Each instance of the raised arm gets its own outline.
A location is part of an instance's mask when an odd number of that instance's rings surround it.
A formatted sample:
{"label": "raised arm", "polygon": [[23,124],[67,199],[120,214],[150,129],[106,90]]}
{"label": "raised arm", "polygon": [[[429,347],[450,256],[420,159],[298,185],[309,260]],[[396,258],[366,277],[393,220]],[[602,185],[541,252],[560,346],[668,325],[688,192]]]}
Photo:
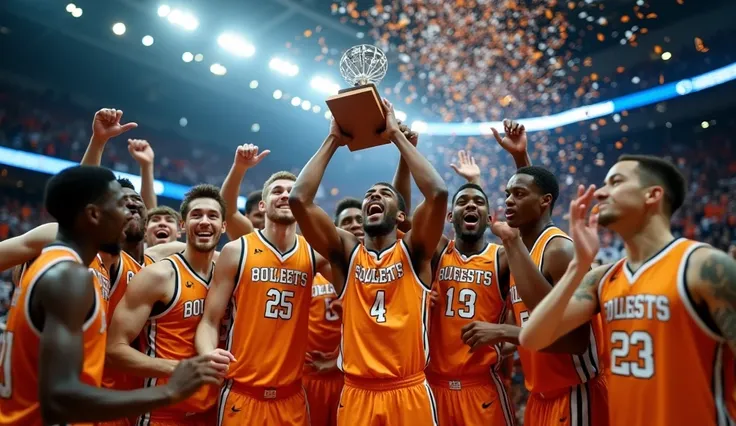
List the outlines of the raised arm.
{"label": "raised arm", "polygon": [[504,133],[503,138],[495,128],[491,129],[494,136],[498,144],[511,155],[514,160],[517,169],[523,167],[532,165],[531,159],[528,153],[528,144],[527,137],[524,126],[513,120],[503,119]]}
{"label": "raised arm", "polygon": [[32,260],[40,254],[45,246],[53,242],[56,238],[58,228],[58,224],[54,222],[41,225],[21,235],[0,242],[0,272]]}
{"label": "raised arm", "polygon": [[481,181],[480,177],[481,173],[479,166],[477,165],[473,156],[464,150],[458,150],[458,163],[451,163],[450,166],[455,172],[457,174],[463,178],[469,183],[481,185]]}
{"label": "raised arm", "polygon": [[216,263],[213,278],[205,302],[203,315],[198,325],[195,337],[195,346],[199,354],[209,354],[217,349],[221,322],[233,293],[236,282],[240,279],[241,269],[241,258],[247,254],[244,239],[239,238],[226,244],[223,249],[221,254]]}
{"label": "raised arm", "polygon": [[128,139],[128,150],[130,154],[139,165],[140,167],[141,183],[140,194],[147,209],[150,210],[157,207],[157,196],[155,192],[154,163],[154,152],[147,141],[138,139]]}
{"label": "raised arm", "polygon": [[223,183],[220,192],[226,203],[226,210],[225,221],[228,225],[226,231],[229,238],[234,240],[242,236],[253,232],[254,228],[252,223],[249,218],[242,214],[238,209],[237,201],[240,191],[241,184],[247,171],[262,161],[271,151],[266,149],[259,154],[259,147],[252,144],[237,146],[233,163],[230,170]]}
{"label": "raised arm", "polygon": [[151,314],[152,308],[156,302],[167,302],[169,297],[174,296],[165,283],[173,283],[175,273],[170,263],[166,261],[152,265],[143,269],[132,278],[121,301],[116,307],[108,333],[108,338],[106,350],[106,364],[117,370],[141,377],[169,377],[179,361],[151,357],[133,348],[129,345],[139,336]]}
{"label": "raised arm", "polygon": [[305,238],[313,248],[333,265],[338,265],[342,268],[347,269],[347,257],[350,251],[358,242],[357,238],[350,233],[336,227],[332,219],[324,210],[314,203],[319,186],[329,162],[341,143],[341,133],[333,119],[330,133],[318,150],[301,171],[294,185],[289,197],[289,204],[292,212]]}
{"label": "raised arm", "polygon": [[696,304],[704,302],[713,321],[726,341],[734,355],[736,355],[736,261],[725,253],[710,247],[705,247],[696,250],[691,256],[687,272],[687,284]]}
{"label": "raised arm", "polygon": [[40,343],[39,376],[39,397],[42,415],[46,424],[56,424],[98,422],[136,416],[160,407],[180,401],[189,396],[204,384],[218,384],[222,369],[218,369],[210,357],[200,357],[182,362],[166,385],[131,391],[119,391],[104,389],[88,385],[79,380],[84,359],[83,325],[96,300],[92,279],[86,267],[70,262],[65,262],[52,268],[43,276],[35,287],[34,296],[44,313],[44,323]]}
{"label": "raised arm", "polygon": [[171,242],[159,244],[155,246],[146,248],[145,254],[151,257],[154,261],[158,262],[160,260],[173,254],[183,252],[186,247],[186,243],[179,241],[171,241]]}
{"label": "raised arm", "polygon": [[[411,174],[407,164],[402,155],[400,156],[397,168],[393,180],[393,185],[405,201],[405,209],[406,219],[398,225],[399,229],[404,232],[408,232],[411,228],[411,220],[409,216],[411,213]],[[404,125],[399,121],[399,127],[409,141],[416,147],[418,142],[418,137],[417,133],[411,131],[408,126]]]}
{"label": "raised arm", "polygon": [[103,152],[106,143],[110,139],[137,127],[137,124],[132,122],[124,124],[119,123],[123,114],[122,110],[103,108],[95,113],[93,120],[92,131],[92,136],[84,155],[80,163],[81,165],[100,166]]}
{"label": "raised arm", "polygon": [[448,191],[444,181],[428,160],[411,143],[401,131],[395,116],[393,107],[388,101],[384,100],[386,108],[386,135],[397,146],[411,173],[414,180],[425,199],[416,209],[413,216],[413,227],[403,238],[408,241],[412,253],[419,258],[429,261],[435,252],[443,232],[447,209]]}

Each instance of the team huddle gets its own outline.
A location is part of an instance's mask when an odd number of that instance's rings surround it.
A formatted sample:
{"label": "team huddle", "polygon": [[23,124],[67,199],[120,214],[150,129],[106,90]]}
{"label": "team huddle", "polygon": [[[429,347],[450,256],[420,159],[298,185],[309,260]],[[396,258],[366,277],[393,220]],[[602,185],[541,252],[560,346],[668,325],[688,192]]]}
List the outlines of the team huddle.
{"label": "team huddle", "polygon": [[[736,426],[736,262],[715,248],[671,235],[669,218],[683,204],[687,183],[674,165],[656,157],[624,156],[611,167],[601,188],[580,186],[570,206],[569,236],[550,220],[560,190],[555,175],[530,163],[524,126],[505,120],[503,136],[494,130],[496,141],[513,157],[517,170],[506,185],[505,221],[496,220],[480,180],[481,170],[469,153],[461,151],[453,170],[468,181],[451,193],[435,168],[416,148],[418,136],[395,118],[392,106],[386,101],[386,131],[379,136],[394,144],[401,155],[393,182],[377,182],[359,199],[344,199],[332,217],[314,202],[325,171],[335,152],[350,140],[333,121],[328,137],[298,175],[276,171],[257,193],[249,194],[244,215],[236,207],[244,175],[270,153],[252,145],[239,146],[224,186],[196,185],[185,196],[179,212],[158,205],[153,186],[153,150],[145,140],[129,140],[129,152],[141,167],[141,190],[98,165],[107,141],[137,126],[133,123],[121,124],[122,111],[103,109],[94,116],[92,140],[80,165],[63,170],[48,181],[44,203],[55,221],[0,243],[0,269],[15,268],[15,288],[0,351],[0,425],[93,424],[114,426],[371,425],[511,426],[517,419],[502,369],[517,351],[530,396],[524,414],[525,426]],[[598,226],[606,227],[624,239],[627,256],[617,263],[591,268],[599,247]],[[424,200],[411,210],[412,179]],[[442,235],[447,222],[453,226],[453,237]],[[231,241],[216,251],[223,232]],[[503,244],[487,242],[489,229]]]}

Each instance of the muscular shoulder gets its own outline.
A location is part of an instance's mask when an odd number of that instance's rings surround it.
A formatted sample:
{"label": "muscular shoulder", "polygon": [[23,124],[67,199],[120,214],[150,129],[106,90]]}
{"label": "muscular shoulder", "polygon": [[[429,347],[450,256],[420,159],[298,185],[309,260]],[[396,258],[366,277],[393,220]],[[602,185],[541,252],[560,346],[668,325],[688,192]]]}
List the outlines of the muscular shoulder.
{"label": "muscular shoulder", "polygon": [[544,250],[542,261],[542,271],[544,276],[554,284],[563,276],[567,269],[570,262],[574,256],[574,247],[572,241],[567,238],[561,237],[556,237],[549,241]]}
{"label": "muscular shoulder", "polygon": [[696,302],[711,298],[730,302],[736,305],[736,261],[725,253],[709,246],[705,246],[695,250],[688,260],[686,274],[687,284]]}
{"label": "muscular shoulder", "polygon": [[[65,261],[51,267],[39,280],[35,287],[37,300],[45,309],[64,306],[70,309],[83,309],[85,313],[92,306],[94,299],[94,289],[90,272],[84,265],[71,261]],[[58,303],[63,299],[64,303]]]}
{"label": "muscular shoulder", "polygon": [[126,296],[133,297],[141,297],[152,300],[157,300],[167,295],[170,288],[173,285],[176,278],[176,273],[172,265],[169,261],[164,260],[143,268],[139,273],[135,275],[129,284],[126,292]]}

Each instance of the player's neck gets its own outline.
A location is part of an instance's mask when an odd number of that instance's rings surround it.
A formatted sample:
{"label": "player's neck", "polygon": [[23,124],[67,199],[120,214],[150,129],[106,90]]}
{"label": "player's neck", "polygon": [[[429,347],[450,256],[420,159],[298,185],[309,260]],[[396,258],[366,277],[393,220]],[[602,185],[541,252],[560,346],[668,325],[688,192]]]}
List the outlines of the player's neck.
{"label": "player's neck", "polygon": [[103,265],[108,272],[116,268],[120,258],[120,254],[113,254],[107,253],[100,251],[99,255]]}
{"label": "player's neck", "polygon": [[627,261],[635,270],[640,265],[648,260],[674,239],[671,231],[669,222],[658,216],[647,218],[643,227],[636,231],[629,233],[618,232],[624,241],[626,253]]}
{"label": "player's neck", "polygon": [[[65,231],[60,228],[57,233],[56,239],[75,250],[82,260],[83,264],[87,265],[91,264],[98,252],[99,247],[93,244],[89,244],[81,239],[76,239],[72,237],[73,233]],[[84,235],[80,233],[79,235]]]}
{"label": "player's neck", "polygon": [[261,231],[264,237],[282,253],[284,253],[289,250],[294,246],[296,239],[296,222],[288,225],[278,223],[271,221],[266,218],[263,229]]}
{"label": "player's neck", "polygon": [[143,265],[144,259],[144,254],[145,246],[143,240],[138,242],[127,242],[123,243],[123,250],[141,265]]}
{"label": "player's neck", "polygon": [[519,227],[520,232],[522,240],[529,251],[530,251],[544,230],[553,224],[551,218],[545,216],[536,222],[528,225],[524,225]]}
{"label": "player's neck", "polygon": [[396,233],[396,229],[394,229],[386,235],[372,236],[366,234],[364,238],[365,244],[366,249],[376,251],[381,251],[392,245],[396,242],[397,238]]}
{"label": "player's neck", "polygon": [[202,277],[206,277],[210,276],[215,249],[205,252],[198,251],[188,245],[187,246],[182,254],[184,258],[195,273]]}
{"label": "player's neck", "polygon": [[465,241],[457,236],[456,236],[454,240],[454,245],[457,250],[462,254],[467,256],[477,254],[481,252],[485,248],[487,244],[484,237],[482,237],[477,240],[473,241]]}

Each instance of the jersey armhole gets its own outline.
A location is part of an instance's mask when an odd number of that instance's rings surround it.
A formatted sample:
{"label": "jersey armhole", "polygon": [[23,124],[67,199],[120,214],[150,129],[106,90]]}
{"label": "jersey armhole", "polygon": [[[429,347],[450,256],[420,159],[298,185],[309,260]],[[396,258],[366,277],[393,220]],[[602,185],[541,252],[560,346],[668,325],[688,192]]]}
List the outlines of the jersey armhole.
{"label": "jersey armhole", "polygon": [[705,244],[700,243],[692,245],[686,249],[681,260],[677,275],[677,289],[684,306],[695,324],[707,335],[720,343],[725,340],[716,326],[707,309],[696,304],[688,287],[687,280],[687,271],[692,253],[698,249],[709,246]]}
{"label": "jersey armhole", "polygon": [[399,241],[402,249],[407,257],[410,268],[413,275],[418,284],[426,291],[431,291],[432,287],[431,288],[431,283],[428,285],[424,282],[416,271],[412,256],[407,243],[406,244],[403,239]]}
{"label": "jersey armhole", "polygon": [[239,258],[238,265],[234,279],[233,294],[235,292],[241,280],[242,274],[244,273],[247,256],[247,242],[244,236],[240,237],[241,249]]}
{"label": "jersey armhole", "polygon": [[505,288],[505,294],[501,286],[501,278],[498,272],[498,267],[500,260],[500,247],[495,247],[494,259],[493,270],[492,272],[495,278],[497,285],[499,296],[504,302],[504,306],[509,293],[509,287],[508,284]]}
{"label": "jersey armhole", "polygon": [[449,238],[436,257],[433,256],[431,263],[431,268],[432,284],[438,279],[439,273],[439,266],[442,258],[446,253],[450,245],[450,241]]}
{"label": "jersey armhole", "polygon": [[175,287],[174,292],[170,301],[165,304],[159,301],[158,301],[153,305],[149,319],[156,319],[160,318],[170,311],[175,305],[178,301],[180,296],[181,290],[180,279],[181,279],[179,271],[174,261],[168,257],[163,260],[169,262],[174,270],[175,274],[175,278],[174,283]]}
{"label": "jersey armhole", "polygon": [[350,277],[352,273],[355,260],[356,257],[361,244],[359,241],[353,248],[349,257],[348,262],[347,268],[344,275],[344,282],[342,287],[342,291],[337,296],[338,299],[342,299],[346,293],[348,285],[349,285]]}
{"label": "jersey armhole", "polygon": [[596,307],[594,313],[601,313],[602,311],[601,307],[602,301],[601,294],[602,296],[602,288],[604,284],[608,279],[614,270],[618,267],[624,262],[625,262],[625,258],[615,263],[611,264],[607,270],[603,273],[597,284],[597,289],[596,289],[598,297],[598,302]]}
{"label": "jersey armhole", "polygon": [[[563,238],[571,242],[573,241],[569,236],[563,235],[557,234],[559,235],[554,235],[549,238],[544,244],[540,258],[539,269],[540,273],[544,276],[544,272],[543,268],[546,250],[546,249],[550,242],[557,238]],[[554,283],[550,282],[550,286],[554,287]],[[547,279],[546,275],[544,279]],[[530,254],[531,257],[531,251]]]}

